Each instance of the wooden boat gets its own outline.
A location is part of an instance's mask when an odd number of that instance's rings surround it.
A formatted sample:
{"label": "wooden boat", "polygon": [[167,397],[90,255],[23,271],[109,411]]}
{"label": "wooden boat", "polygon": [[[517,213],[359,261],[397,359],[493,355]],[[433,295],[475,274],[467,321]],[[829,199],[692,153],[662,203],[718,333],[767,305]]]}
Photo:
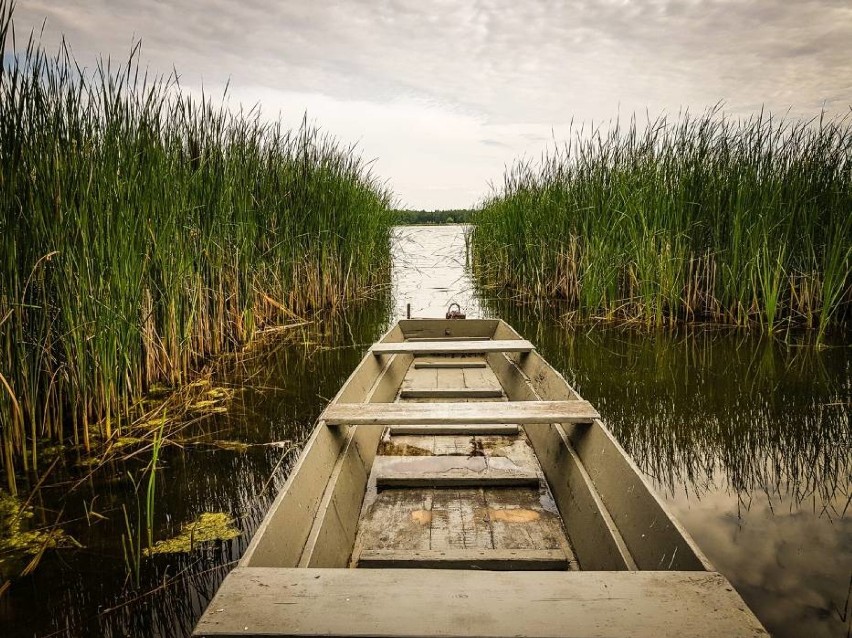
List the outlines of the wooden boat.
{"label": "wooden boat", "polygon": [[524,339],[502,320],[402,320],[374,345],[322,415],[289,478],[238,565],[224,581],[195,629],[195,636],[762,636],[765,630],[724,576],[718,573],[653,492],[596,413]]}

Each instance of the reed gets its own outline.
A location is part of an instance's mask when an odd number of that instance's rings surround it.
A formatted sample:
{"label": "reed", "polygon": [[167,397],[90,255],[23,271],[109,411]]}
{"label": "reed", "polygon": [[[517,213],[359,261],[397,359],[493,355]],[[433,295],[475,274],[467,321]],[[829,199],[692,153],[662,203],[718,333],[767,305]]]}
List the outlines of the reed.
{"label": "reed", "polygon": [[613,123],[606,129],[574,129],[565,144],[547,152],[539,162],[519,161],[506,170],[502,184],[477,209],[473,239],[474,268],[486,284],[524,297],[562,297],[580,317],[593,316],[658,325],[697,320],[757,326],[770,333],[796,324],[815,329],[820,342],[828,329],[849,321],[852,296],[852,116],[805,121],[775,117],[764,112],[746,119],[730,119],[718,106],[697,117],[687,113],[640,122]]}
{"label": "reed", "polygon": [[135,403],[154,383],[181,384],[204,357],[238,348],[264,327],[356,298],[387,280],[391,194],[353,147],[345,146],[304,121],[294,129],[262,119],[259,109],[234,110],[206,95],[196,100],[181,89],[177,76],[151,77],[141,68],[138,46],[120,66],[106,59],[92,71],[81,70],[64,42],[53,56],[32,35],[21,50],[14,38],[12,3],[0,0],[0,47],[5,55],[0,75],[0,408],[2,463],[10,489],[15,492],[15,472],[37,463],[37,441],[47,437],[91,446],[95,422],[107,438],[124,428]]}

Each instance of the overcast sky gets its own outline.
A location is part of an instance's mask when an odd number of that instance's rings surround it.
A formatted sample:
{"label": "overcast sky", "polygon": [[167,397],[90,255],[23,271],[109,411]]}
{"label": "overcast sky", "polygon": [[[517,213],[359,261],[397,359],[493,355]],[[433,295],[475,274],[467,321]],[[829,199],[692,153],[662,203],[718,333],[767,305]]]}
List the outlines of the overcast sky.
{"label": "overcast sky", "polygon": [[17,0],[16,23],[18,37],[46,21],[43,40],[52,50],[64,32],[81,64],[92,67],[98,55],[126,58],[133,42],[141,38],[144,63],[155,72],[179,70],[183,86],[219,94],[230,79],[231,103],[260,104],[266,116],[297,124],[303,113],[345,142],[357,142],[366,158],[376,158],[375,172],[387,178],[403,206],[415,208],[454,208],[474,205],[502,175],[504,165],[523,155],[537,157],[553,139],[565,138],[570,122],[608,121],[619,114],[674,112],[685,106],[697,112],[723,99],[728,113],[752,113],[765,105],[773,111],[809,115],[824,108],[835,113],[848,112],[852,100],[852,0],[651,0],[501,1],[363,0],[356,2],[241,0]]}

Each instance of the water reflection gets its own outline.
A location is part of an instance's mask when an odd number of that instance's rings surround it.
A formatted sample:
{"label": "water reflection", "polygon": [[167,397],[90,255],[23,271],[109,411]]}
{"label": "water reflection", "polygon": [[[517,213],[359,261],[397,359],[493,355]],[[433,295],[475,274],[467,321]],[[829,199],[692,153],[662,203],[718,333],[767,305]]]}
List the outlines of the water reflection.
{"label": "water reflection", "polygon": [[393,281],[394,317],[401,318],[406,317],[406,304],[411,304],[411,317],[433,318],[443,317],[450,303],[456,302],[467,311],[467,317],[480,317],[483,313],[474,283],[465,267],[466,255],[466,234],[469,227],[465,225],[443,225],[439,226],[400,226],[395,228],[392,247],[393,257]]}

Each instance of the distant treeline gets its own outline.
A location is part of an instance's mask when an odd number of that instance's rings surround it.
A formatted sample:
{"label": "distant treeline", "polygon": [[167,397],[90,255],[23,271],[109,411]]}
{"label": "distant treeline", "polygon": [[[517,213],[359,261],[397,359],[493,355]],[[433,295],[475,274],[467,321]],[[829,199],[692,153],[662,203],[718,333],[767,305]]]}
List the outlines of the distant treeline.
{"label": "distant treeline", "polygon": [[398,210],[394,211],[398,223],[403,224],[433,224],[456,223],[465,223],[469,222],[473,211],[465,209],[454,209],[450,210],[435,210],[431,211],[423,210]]}

